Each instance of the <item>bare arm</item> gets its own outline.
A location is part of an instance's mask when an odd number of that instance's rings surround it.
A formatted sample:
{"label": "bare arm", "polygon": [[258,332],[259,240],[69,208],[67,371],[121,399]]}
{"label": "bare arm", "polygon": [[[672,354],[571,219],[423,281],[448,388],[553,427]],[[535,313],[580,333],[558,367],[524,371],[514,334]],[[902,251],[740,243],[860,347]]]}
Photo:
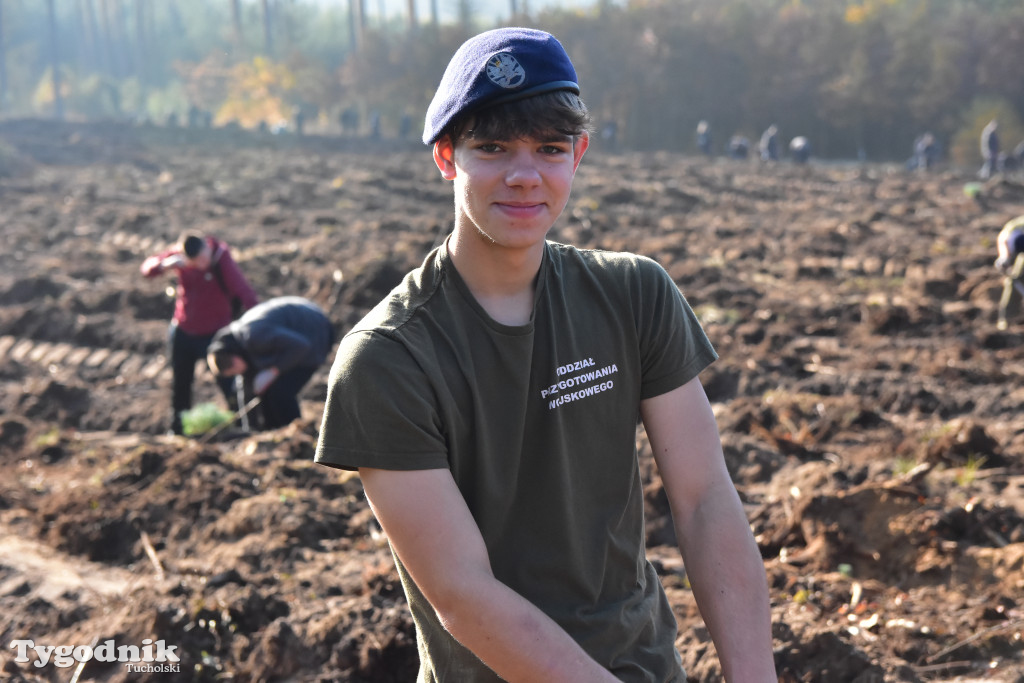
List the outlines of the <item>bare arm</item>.
{"label": "bare arm", "polygon": [[493,577],[485,544],[478,528],[448,469],[397,471],[362,468],[360,474],[368,500],[395,551],[421,591],[434,608],[443,626],[459,641],[506,681],[614,682],[615,677],[589,657],[569,635],[539,609]]}
{"label": "bare arm", "polygon": [[776,682],[772,648],[770,607],[764,566],[737,493],[726,469],[715,418],[699,380],[695,378],[678,389],[642,402],[641,411],[644,423],[671,507],[679,545],[700,612],[711,634],[727,681],[747,683]]}
{"label": "bare arm", "polygon": [[174,250],[169,250],[149,257],[140,265],[140,271],[144,277],[148,278],[155,277],[175,267],[180,267],[185,262],[178,251]]}

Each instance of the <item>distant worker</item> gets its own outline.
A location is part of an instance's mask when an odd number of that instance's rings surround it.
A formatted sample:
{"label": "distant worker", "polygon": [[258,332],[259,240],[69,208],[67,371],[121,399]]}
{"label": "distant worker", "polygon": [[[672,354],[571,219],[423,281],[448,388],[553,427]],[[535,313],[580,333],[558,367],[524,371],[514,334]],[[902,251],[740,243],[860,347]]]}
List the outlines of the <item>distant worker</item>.
{"label": "distant worker", "polygon": [[298,395],[317,369],[325,362],[333,347],[334,333],[330,320],[316,304],[302,297],[286,296],[271,299],[254,307],[215,335],[209,345],[207,358],[211,368],[219,377],[230,378],[241,374],[254,394],[260,396],[260,428],[267,429],[282,427],[301,417]]}
{"label": "distant worker", "polygon": [[339,116],[339,124],[344,135],[356,135],[359,129],[360,117],[359,111],[354,107],[348,107],[341,112]]}
{"label": "distant worker", "polygon": [[980,150],[983,161],[983,165],[979,171],[979,177],[983,179],[988,179],[999,170],[998,164],[1000,148],[997,129],[998,129],[998,121],[994,119],[983,128],[980,139]]}
{"label": "distant worker", "polygon": [[1012,173],[1020,169],[1020,164],[1017,155],[1012,151],[1009,153],[1000,153],[999,166],[1004,173]]}
{"label": "distant worker", "polygon": [[803,136],[797,136],[792,139],[789,146],[790,156],[795,163],[803,164],[808,162],[812,153],[812,147],[809,139]]}
{"label": "distant worker", "polygon": [[[168,353],[173,374],[171,404],[172,411],[170,429],[174,434],[182,434],[181,413],[192,407],[192,390],[196,363],[206,357],[207,348],[214,334],[230,322],[234,316],[258,304],[258,297],[232,257],[227,244],[213,237],[186,233],[174,247],[145,259],[140,269],[143,277],[152,278],[168,272],[175,274],[177,279],[175,308],[168,335]],[[233,398],[232,382],[227,380],[217,382],[231,405]]]}
{"label": "distant worker", "polygon": [[402,115],[400,120],[399,137],[403,140],[408,139],[412,132],[412,125],[413,123],[412,116],[407,113]]}
{"label": "distant worker", "polygon": [[750,142],[748,138],[742,135],[736,134],[731,137],[728,144],[728,155],[730,158],[740,160],[748,158],[750,147]]}
{"label": "distant worker", "polygon": [[370,130],[370,138],[376,140],[380,139],[381,135],[381,114],[377,109],[370,112],[369,120]]}
{"label": "distant worker", "polygon": [[932,133],[926,132],[915,139],[912,158],[908,164],[908,169],[923,172],[928,170],[933,167],[937,159],[937,144]]}
{"label": "distant worker", "polygon": [[614,120],[607,120],[601,128],[601,139],[609,149],[616,149],[618,138],[618,123]]}
{"label": "distant worker", "polygon": [[698,149],[706,156],[712,156],[712,136],[710,126],[706,120],[701,120],[698,124],[696,131],[696,140]]}
{"label": "distant worker", "polygon": [[762,161],[776,161],[779,159],[778,138],[778,130],[776,125],[772,124],[763,132],[759,142],[759,147],[760,157]]}
{"label": "distant worker", "polygon": [[1007,329],[1007,313],[1015,293],[1024,296],[1024,284],[1021,279],[1024,275],[1024,215],[1015,218],[1006,223],[999,234],[997,240],[998,257],[994,265],[1004,276],[1004,287],[1002,296],[999,303],[997,327],[1001,330]]}

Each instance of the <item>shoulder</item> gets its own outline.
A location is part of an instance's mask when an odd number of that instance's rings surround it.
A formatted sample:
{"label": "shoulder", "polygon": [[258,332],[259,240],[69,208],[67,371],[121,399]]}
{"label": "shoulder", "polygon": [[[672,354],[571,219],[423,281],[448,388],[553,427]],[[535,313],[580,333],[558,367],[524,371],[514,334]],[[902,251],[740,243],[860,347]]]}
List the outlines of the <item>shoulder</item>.
{"label": "shoulder", "polygon": [[392,394],[399,391],[425,396],[430,392],[425,389],[426,375],[408,345],[401,339],[385,330],[363,329],[354,329],[342,337],[337,349],[330,371],[329,384],[333,391],[342,388],[359,389],[365,403],[367,396],[363,390],[368,390],[375,394],[384,393]]}
{"label": "shoulder", "polygon": [[559,261],[569,263],[576,261],[588,267],[614,270],[644,268],[652,266],[660,268],[654,260],[648,257],[631,252],[596,249],[585,249],[570,245],[553,242],[547,242],[553,261]]}
{"label": "shoulder", "polygon": [[227,243],[215,237],[209,236],[207,240],[211,250],[211,263],[228,262],[232,262],[233,260],[230,247]]}
{"label": "shoulder", "polygon": [[352,328],[352,332],[363,332],[374,331],[385,336],[396,334],[413,322],[419,314],[434,305],[441,294],[442,286],[448,276],[447,270],[452,266],[444,253],[436,249],[428,254],[421,266],[407,273],[399,283]]}
{"label": "shoulder", "polygon": [[1019,232],[1024,232],[1024,215],[1013,218],[1005,224],[1001,231],[1003,234],[1007,234]]}
{"label": "shoulder", "polygon": [[639,282],[664,281],[671,280],[664,268],[651,258],[630,252],[595,249],[582,249],[569,245],[549,242],[549,251],[554,269],[560,274],[570,274],[574,271],[582,271],[596,278],[611,280],[621,284],[625,280],[634,280]]}

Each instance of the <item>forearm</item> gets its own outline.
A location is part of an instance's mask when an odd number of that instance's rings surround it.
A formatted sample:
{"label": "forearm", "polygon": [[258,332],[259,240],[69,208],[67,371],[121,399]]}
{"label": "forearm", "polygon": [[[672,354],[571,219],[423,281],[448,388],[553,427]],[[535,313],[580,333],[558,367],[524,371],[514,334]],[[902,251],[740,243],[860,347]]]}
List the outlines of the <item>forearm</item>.
{"label": "forearm", "polygon": [[671,507],[679,545],[699,609],[715,644],[726,680],[732,683],[772,683],[776,681],[772,646],[770,609],[764,565],[738,495],[727,470],[713,413],[699,380],[694,380],[664,395],[645,400],[641,405],[643,420]]}
{"label": "forearm", "polygon": [[606,681],[610,683],[618,680],[613,675],[597,663],[556,623],[530,602],[492,577],[484,576],[474,580],[458,579],[456,594],[449,600],[438,600],[441,607],[437,612],[445,628],[460,642],[505,680],[511,683],[556,681],[588,683]]}
{"label": "forearm", "polygon": [[147,258],[140,267],[140,271],[145,278],[155,277],[175,267],[179,266],[183,263],[183,259],[179,253],[172,250]]}
{"label": "forearm", "polygon": [[731,682],[775,682],[771,635],[771,613],[764,565],[739,501],[730,485],[729,490],[709,495],[706,503],[696,507],[689,520],[675,520],[681,550],[686,560],[685,566],[699,609],[717,650],[725,679]]}
{"label": "forearm", "polygon": [[448,470],[390,471],[362,467],[360,474],[368,500],[398,557],[449,633],[504,679],[513,683],[537,681],[614,682],[615,678],[590,658],[568,633],[533,604],[501,582],[493,574],[483,538]]}
{"label": "forearm", "polygon": [[163,259],[163,255],[156,255],[147,258],[140,266],[140,272],[144,277],[149,278],[160,275],[164,270],[161,264]]}

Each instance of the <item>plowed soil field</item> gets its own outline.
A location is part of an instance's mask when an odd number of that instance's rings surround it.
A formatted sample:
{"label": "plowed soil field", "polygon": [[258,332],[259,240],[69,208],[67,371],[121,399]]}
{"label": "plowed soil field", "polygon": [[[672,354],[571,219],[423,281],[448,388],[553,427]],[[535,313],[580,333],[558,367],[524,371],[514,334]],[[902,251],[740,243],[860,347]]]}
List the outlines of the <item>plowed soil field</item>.
{"label": "plowed soil field", "polygon": [[[312,464],[327,374],[324,366],[303,392],[303,419],[281,430],[251,434],[232,427],[207,440],[166,436],[170,373],[164,360],[171,280],[142,280],[139,263],[190,228],[223,237],[263,298],[291,293],[314,299],[344,333],[450,230],[452,198],[425,148],[397,142],[253,135],[224,131],[10,121],[0,124],[0,676],[13,681],[336,681],[378,683],[414,681],[416,641],[388,548],[363,499],[358,477]],[[971,174],[944,169],[923,176],[895,166],[814,163],[804,166],[608,152],[596,140],[581,167],[569,206],[551,235],[556,241],[648,254],[666,267],[698,313],[722,358],[701,376],[719,419],[726,456],[763,555],[770,584],[779,680],[813,682],[1024,681],[1024,314],[1018,310],[1005,332],[994,326],[1002,281],[993,267],[995,237],[1005,221],[1024,212],[1022,179],[998,177],[966,193]],[[637,434],[646,486],[648,546],[681,624],[678,645],[692,681],[720,681],[720,671],[673,542],[664,496],[641,428]],[[176,648],[177,672],[132,673],[124,663],[19,656],[16,640],[43,646],[139,645],[146,639]],[[208,370],[196,382],[196,402],[218,400]]]}

